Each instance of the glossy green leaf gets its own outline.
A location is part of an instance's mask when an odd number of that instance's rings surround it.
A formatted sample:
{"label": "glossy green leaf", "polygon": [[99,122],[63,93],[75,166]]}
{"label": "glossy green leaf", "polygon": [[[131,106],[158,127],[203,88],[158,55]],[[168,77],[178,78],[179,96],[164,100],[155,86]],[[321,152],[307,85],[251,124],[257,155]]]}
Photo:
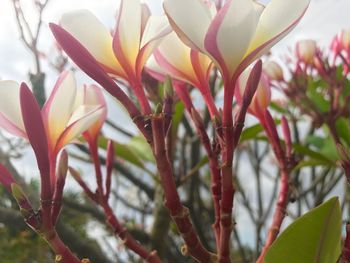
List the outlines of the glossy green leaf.
{"label": "glossy green leaf", "polygon": [[[117,157],[122,159],[142,169],[145,169],[144,161],[142,159],[134,149],[126,144],[118,143],[120,142],[113,141],[114,145],[115,153]],[[102,139],[102,136],[99,140],[99,147],[106,149],[108,140],[107,139],[103,137]]]}
{"label": "glossy green leaf", "polygon": [[339,202],[337,197],[334,197],[321,205],[313,209],[298,219],[293,223],[277,238],[268,251],[265,257],[264,263],[336,263],[341,253],[341,211]]}
{"label": "glossy green leaf", "polygon": [[179,125],[183,117],[185,108],[183,103],[180,101],[176,103],[174,107],[174,112],[172,118],[172,131],[174,139],[176,137]]}
{"label": "glossy green leaf", "polygon": [[251,126],[243,130],[242,134],[241,132],[240,143],[254,138],[260,133],[264,130],[262,126],[260,124],[256,124],[256,125]]}
{"label": "glossy green leaf", "polygon": [[326,112],[328,111],[330,107],[330,103],[329,102],[324,95],[323,89],[325,84],[324,81],[320,80],[319,81],[315,81],[310,83],[309,87],[307,89],[307,95],[309,98],[318,109],[321,112]]}
{"label": "glossy green leaf", "polygon": [[295,152],[300,153],[313,159],[321,161],[325,163],[325,164],[329,164],[334,165],[334,163],[331,159],[319,152],[312,150],[309,148],[305,146],[298,144],[294,144],[293,147],[295,151]]}
{"label": "glossy green leaf", "polygon": [[346,145],[350,145],[350,124],[348,119],[342,118],[338,118],[336,121],[336,128],[337,132],[340,137],[341,138],[348,144]]}
{"label": "glossy green leaf", "polygon": [[144,137],[138,136],[136,136],[132,138],[127,145],[133,150],[133,152],[137,154],[142,160],[151,162],[155,163],[155,160],[150,147]]}

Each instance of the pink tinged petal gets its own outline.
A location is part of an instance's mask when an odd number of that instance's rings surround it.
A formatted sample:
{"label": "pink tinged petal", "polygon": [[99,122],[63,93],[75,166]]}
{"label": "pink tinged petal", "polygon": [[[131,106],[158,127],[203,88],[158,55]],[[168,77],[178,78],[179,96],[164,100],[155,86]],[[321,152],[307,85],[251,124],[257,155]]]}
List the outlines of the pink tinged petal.
{"label": "pink tinged petal", "polygon": [[[250,104],[248,110],[250,113],[258,117],[262,114],[269,105],[271,100],[271,90],[270,86],[269,77],[264,73],[262,73],[259,82],[258,86]],[[237,87],[235,90],[235,97],[238,103],[242,104],[243,95],[247,86],[248,79],[252,71],[252,68],[249,68],[242,72],[237,82]]]}
{"label": "pink tinged petal", "polygon": [[117,59],[115,58],[112,47],[112,37],[109,31],[92,13],[87,10],[77,10],[79,11],[70,12],[63,15],[60,21],[60,25],[82,44],[96,60],[100,63],[113,70],[120,76],[124,76],[125,74],[122,69]]}
{"label": "pink tinged petal", "polygon": [[0,95],[1,99],[0,108],[0,126],[6,130],[14,135],[26,138],[27,137],[25,131],[20,105],[20,91],[19,93],[20,88],[18,83],[14,81],[0,81]]}
{"label": "pink tinged petal", "polygon": [[229,0],[224,6],[216,15],[209,28],[205,40],[205,48],[212,56],[216,61],[225,78],[231,78],[244,56],[252,38],[253,38],[258,21],[257,17],[259,13],[256,8],[253,1],[241,0]]}
{"label": "pink tinged petal", "polygon": [[296,54],[299,60],[307,64],[313,64],[314,58],[316,55],[317,49],[317,45],[315,40],[312,40],[308,39],[306,40],[302,40],[297,43],[296,48]]}
{"label": "pink tinged petal", "polygon": [[138,75],[140,75],[145,64],[150,56],[154,50],[163,40],[165,36],[169,34],[172,30],[170,26],[166,17],[164,16],[151,16],[148,21],[141,41],[141,48],[137,58],[136,65],[136,71]]}
{"label": "pink tinged petal", "polygon": [[87,86],[84,86],[84,95],[85,93],[84,100],[84,105],[98,106],[102,106],[103,112],[99,119],[86,131],[85,131],[83,135],[87,140],[87,138],[96,139],[100,132],[101,128],[103,125],[106,119],[107,115],[107,109],[106,102],[105,100],[101,89],[95,85],[91,85]]}
{"label": "pink tinged petal", "polygon": [[191,59],[190,55],[191,49],[182,43],[174,32],[169,35],[165,37],[160,45],[154,53],[154,57],[159,65],[163,70],[167,74],[173,77],[184,81],[189,82],[194,85],[198,84],[197,80],[196,75],[192,66]]}
{"label": "pink tinged petal", "polygon": [[2,184],[7,190],[10,194],[12,192],[11,188],[11,184],[16,183],[16,182],[13,177],[11,173],[7,170],[8,169],[1,164],[0,165],[0,184]]}
{"label": "pink tinged petal", "polygon": [[99,105],[107,107],[106,106],[106,102],[101,88],[95,85],[85,85],[83,91],[84,89],[84,104],[87,105]]}
{"label": "pink tinged petal", "polygon": [[60,77],[56,83],[54,88],[49,98],[43,108],[43,117],[45,126],[49,140],[49,145],[53,148],[56,144],[59,137],[66,127],[74,108],[75,99],[76,95],[76,82],[74,76],[71,72],[67,71],[62,73]]}
{"label": "pink tinged petal", "polygon": [[350,29],[345,29],[341,31],[341,41],[342,47],[350,52]]}
{"label": "pink tinged petal", "polygon": [[45,187],[49,188],[46,193],[48,196],[51,190],[50,185],[51,185],[49,175],[50,177],[50,169],[49,156],[48,143],[44,125],[41,114],[39,105],[35,99],[34,96],[25,83],[22,83],[20,87],[20,102],[22,115],[25,128],[29,141],[33,149],[36,156],[38,167],[40,171],[42,183],[42,189]]}
{"label": "pink tinged petal", "polygon": [[192,67],[197,77],[198,81],[201,85],[206,85],[207,82],[210,74],[211,66],[212,64],[210,59],[205,55],[197,51],[192,49],[190,54]]}
{"label": "pink tinged petal", "polygon": [[151,12],[147,4],[143,3],[141,5],[141,35],[143,35],[145,29],[147,24],[147,22],[151,15]]}
{"label": "pink tinged petal", "polygon": [[243,71],[250,63],[264,54],[274,45],[290,32],[297,24],[305,13],[310,1],[311,0],[299,0],[289,1],[271,0],[262,13],[258,24],[257,29],[243,60],[238,69],[237,74]]}
{"label": "pink tinged petal", "polygon": [[269,80],[267,75],[263,73],[262,73],[258,88],[254,97],[253,100],[256,100],[259,106],[259,109],[264,110],[268,107],[271,101],[271,89]]}
{"label": "pink tinged petal", "polygon": [[115,32],[113,38],[113,50],[115,55],[125,71],[129,74],[135,74],[135,69],[136,59],[140,48],[141,36],[141,22],[142,24],[141,17],[142,12],[141,7],[140,0],[121,0],[120,6],[119,13],[117,17],[117,22]]}
{"label": "pink tinged petal", "polygon": [[68,126],[59,139],[58,143],[56,147],[56,151],[62,149],[63,147],[71,142],[78,137],[92,125],[103,115],[104,110],[102,106],[98,107],[94,106],[80,106],[72,116]]}
{"label": "pink tinged petal", "polygon": [[155,59],[154,55],[151,55],[147,62],[146,67],[146,72],[159,81],[163,82],[165,79],[165,77],[167,74],[164,70],[157,62]]}
{"label": "pink tinged petal", "polygon": [[[118,99],[125,99],[126,95],[117,85],[107,74],[103,68],[82,44],[77,41],[72,35],[59,26],[51,23],[50,28],[54,35],[56,39],[63,49],[67,54],[75,63],[81,69],[89,76],[97,82],[102,86],[113,96]],[[131,108],[133,105],[127,105]]]}
{"label": "pink tinged petal", "polygon": [[180,69],[171,64],[164,55],[161,54],[159,50],[156,50],[153,54],[157,64],[159,65],[162,71],[165,75],[169,75],[174,78],[185,82],[189,82],[194,85],[198,83],[197,82],[193,72],[192,74],[187,72],[181,71],[184,69],[180,68]]}
{"label": "pink tinged petal", "polygon": [[181,40],[187,45],[192,48],[198,49],[204,52],[204,39],[212,19],[210,7],[201,0],[164,0],[164,9],[166,14],[173,29],[178,35]]}

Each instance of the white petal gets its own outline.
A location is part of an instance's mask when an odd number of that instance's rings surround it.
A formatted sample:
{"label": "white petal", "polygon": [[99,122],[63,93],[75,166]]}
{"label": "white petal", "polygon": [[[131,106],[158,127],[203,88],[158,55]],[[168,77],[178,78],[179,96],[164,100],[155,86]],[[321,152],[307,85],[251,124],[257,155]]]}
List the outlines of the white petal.
{"label": "white petal", "polygon": [[[141,47],[141,48],[147,44],[149,42],[161,36],[163,31],[169,28],[169,24],[167,19],[166,16],[150,16],[148,20],[144,31],[142,36]],[[167,31],[170,33],[170,30]]]}
{"label": "white petal", "polygon": [[[174,32],[169,35],[165,37],[158,49],[165,59],[173,66],[178,70],[187,74],[194,74],[193,71],[192,64],[191,66],[190,51],[191,49],[182,43]],[[166,65],[161,65],[162,69],[163,67],[166,72],[167,70]]]}
{"label": "white petal", "polygon": [[62,74],[56,84],[49,98],[45,104],[42,111],[43,115],[44,123],[48,132],[50,142],[55,142],[60,135],[64,130],[69,120],[74,108],[76,93],[76,82],[73,73],[67,71]]}
{"label": "white petal", "polygon": [[163,41],[164,37],[170,33],[171,31],[167,18],[164,16],[151,16],[148,20],[144,33],[142,37],[141,48],[140,52],[138,55],[136,68],[138,74],[140,74],[147,60],[150,56],[156,47]]}
{"label": "white petal", "polygon": [[25,137],[25,130],[21,112],[20,103],[19,91],[20,87],[18,83],[14,81],[8,80],[0,81],[0,96],[1,100],[0,107],[0,122],[0,126],[7,130],[9,132],[19,136]]}
{"label": "white petal", "polygon": [[85,105],[89,105],[106,106],[106,102],[101,88],[95,85],[86,85],[84,88],[84,103]]}
{"label": "white petal", "polygon": [[88,115],[93,112],[97,110],[97,109],[101,107],[98,105],[81,105],[75,110],[71,116],[67,125],[68,126],[80,119],[87,115]]}
{"label": "white petal", "polygon": [[63,15],[60,21],[61,26],[76,38],[96,59],[100,63],[122,74],[123,71],[113,52],[112,43],[112,37],[109,31],[90,11],[86,10],[77,10],[79,11],[70,12]]}
{"label": "white petal", "polygon": [[266,42],[278,36],[279,37],[270,44],[269,44],[267,48],[271,48],[271,46],[281,39],[289,32],[293,29],[297,21],[301,18],[305,11],[309,3],[309,0],[283,0],[285,1],[277,0],[271,0],[264,10],[260,18],[257,28],[256,32],[248,50],[247,54],[251,52],[258,47],[262,45]]}
{"label": "white petal", "polygon": [[212,15],[209,6],[205,4],[202,0],[164,0],[164,7],[165,11],[174,30],[179,36],[182,41],[191,47],[199,49],[204,51],[204,41],[206,33],[209,27],[210,23],[212,19]]}
{"label": "white petal", "polygon": [[104,113],[103,107],[96,107],[92,106],[90,107],[86,107],[82,106],[74,113],[69,123],[69,125],[60,138],[58,143],[56,146],[59,150],[63,147],[79,136],[98,120]]}
{"label": "white petal", "polygon": [[[141,33],[141,13],[142,13],[140,0],[121,0],[119,12],[117,19],[117,24],[113,42],[114,41],[118,41],[118,49],[120,48],[123,54],[124,58],[128,61],[131,66],[135,66],[136,58],[140,49]],[[116,51],[116,47],[113,48],[120,62],[122,60]]]}
{"label": "white petal", "polygon": [[220,10],[219,14],[227,8],[226,13],[218,29],[216,40],[218,49],[225,63],[229,74],[232,75],[243,58],[247,50],[255,32],[258,20],[257,17],[257,11],[256,7],[251,0],[232,0],[224,6],[222,11]]}

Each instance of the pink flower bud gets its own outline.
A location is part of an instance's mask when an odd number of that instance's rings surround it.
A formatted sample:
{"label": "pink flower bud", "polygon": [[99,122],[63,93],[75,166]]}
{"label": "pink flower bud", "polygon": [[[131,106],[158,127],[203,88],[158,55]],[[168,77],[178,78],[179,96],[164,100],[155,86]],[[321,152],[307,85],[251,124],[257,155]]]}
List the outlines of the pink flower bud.
{"label": "pink flower bud", "polygon": [[263,70],[270,79],[270,80],[283,81],[284,79],[283,71],[280,65],[277,63],[273,61],[268,61],[270,62],[265,63],[264,68]]}
{"label": "pink flower bud", "polygon": [[[251,114],[257,117],[261,117],[265,110],[269,106],[271,99],[271,90],[269,78],[267,74],[263,71],[259,82],[258,87],[249,106],[248,111]],[[243,95],[245,90],[248,78],[250,74],[251,69],[249,68],[240,75],[239,80],[237,86],[235,90],[235,96],[239,104],[241,104]]]}
{"label": "pink flower bud", "polygon": [[316,41],[312,40],[302,40],[298,42],[296,46],[296,53],[298,60],[305,63],[305,64],[312,65],[314,60],[315,54],[316,56],[317,48]]}
{"label": "pink flower bud", "polygon": [[339,33],[340,37],[340,43],[342,48],[350,52],[350,29],[347,29],[343,30]]}

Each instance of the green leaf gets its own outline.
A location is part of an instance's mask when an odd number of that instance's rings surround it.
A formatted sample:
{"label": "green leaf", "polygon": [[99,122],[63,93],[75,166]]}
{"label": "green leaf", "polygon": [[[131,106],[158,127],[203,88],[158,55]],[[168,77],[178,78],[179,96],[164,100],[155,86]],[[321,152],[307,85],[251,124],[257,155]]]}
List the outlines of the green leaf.
{"label": "green leaf", "polygon": [[329,165],[329,164],[321,160],[309,159],[308,160],[302,161],[300,161],[293,169],[293,171],[297,171],[298,170],[305,167],[309,167],[322,166]]}
{"label": "green leaf", "polygon": [[265,256],[264,263],[329,263],[336,263],[341,253],[341,211],[339,202],[337,197],[334,197],[321,205],[311,210],[291,224],[276,240],[272,245]]}
{"label": "green leaf", "polygon": [[323,91],[325,83],[321,80],[317,80],[319,81],[314,81],[310,83],[309,87],[307,89],[307,95],[310,99],[317,107],[321,112],[326,112],[329,110],[330,104],[328,100],[326,98]]}
{"label": "green leaf", "polygon": [[172,129],[173,137],[175,138],[177,134],[179,125],[183,117],[185,108],[184,104],[180,101],[181,102],[176,103],[174,108],[174,112],[172,118]]}
{"label": "green leaf", "polygon": [[[241,134],[240,139],[240,143],[251,139],[255,139],[259,140],[261,139],[261,135],[259,138],[258,136],[260,133],[264,131],[264,129],[261,124],[260,125],[259,123],[246,128],[245,128]],[[274,121],[276,125],[280,125],[281,121],[278,119],[274,119]],[[263,136],[264,138],[266,137],[264,136]]]}
{"label": "green leaf", "polygon": [[338,135],[348,144],[346,145],[350,145],[350,132],[349,134],[350,128],[350,124],[348,120],[344,118],[338,118],[336,121],[336,128]]}
{"label": "green leaf", "polygon": [[132,138],[131,139],[127,145],[139,156],[142,160],[151,162],[155,163],[155,160],[150,147],[144,137],[138,136],[136,136]]}
{"label": "green leaf", "polygon": [[[116,156],[144,170],[146,169],[144,163],[142,159],[134,149],[126,144],[118,143],[120,142],[113,141]],[[99,140],[99,147],[106,149],[108,140],[106,138],[102,137]]]}
{"label": "green leaf", "polygon": [[240,137],[240,143],[254,138],[260,133],[264,130],[262,126],[260,124],[256,124],[256,125],[251,126],[243,130]]}
{"label": "green leaf", "polygon": [[324,155],[318,152],[314,151],[307,147],[299,144],[294,144],[293,147],[295,151],[295,152],[300,153],[313,159],[318,160],[325,163],[326,164],[334,165],[334,162],[330,159]]}

